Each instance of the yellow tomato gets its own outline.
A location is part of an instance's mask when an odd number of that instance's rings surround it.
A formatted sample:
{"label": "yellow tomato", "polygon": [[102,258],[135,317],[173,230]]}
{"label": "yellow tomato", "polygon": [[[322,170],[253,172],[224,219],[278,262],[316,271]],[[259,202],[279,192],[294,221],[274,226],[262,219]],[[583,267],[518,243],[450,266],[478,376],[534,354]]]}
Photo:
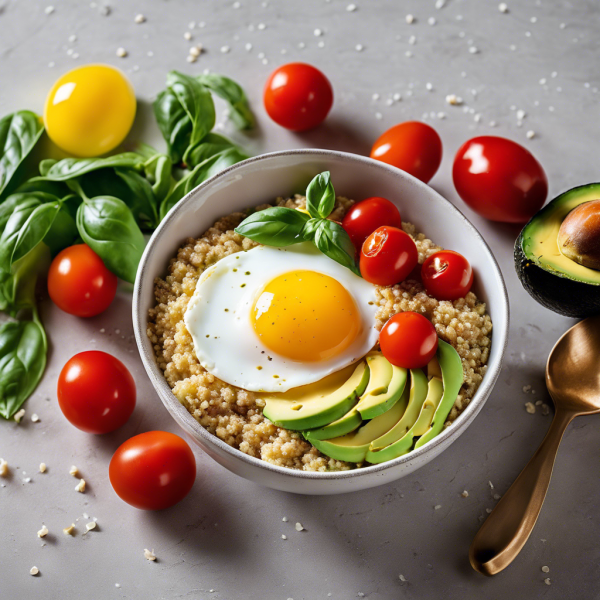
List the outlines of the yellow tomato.
{"label": "yellow tomato", "polygon": [[87,65],[72,70],[58,79],[48,94],[44,110],[44,122],[48,135],[55,144],[65,151],[79,157],[91,157],[104,154],[112,150],[122,142],[132,126],[136,111],[136,100],[133,87],[121,71],[109,65]]}

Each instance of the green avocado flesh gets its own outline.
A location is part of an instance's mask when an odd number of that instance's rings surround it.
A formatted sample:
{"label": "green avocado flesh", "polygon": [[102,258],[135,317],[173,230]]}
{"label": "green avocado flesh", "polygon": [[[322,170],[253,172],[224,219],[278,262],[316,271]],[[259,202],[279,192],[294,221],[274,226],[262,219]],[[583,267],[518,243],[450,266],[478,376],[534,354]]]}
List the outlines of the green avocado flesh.
{"label": "green avocado flesh", "polygon": [[324,454],[334,459],[358,463],[364,462],[379,463],[396,458],[427,442],[440,432],[455,401],[463,381],[462,361],[452,346],[439,339],[437,354],[427,366],[427,377],[422,369],[407,370],[393,365],[379,352],[372,352],[362,361],[320,381],[282,394],[274,394],[265,398],[266,402],[263,414],[277,425],[292,430],[300,430],[308,441]]}
{"label": "green avocado flesh", "polygon": [[[279,394],[265,398],[266,404],[263,412],[264,416],[277,425],[292,430],[299,430],[310,429],[324,426],[344,416],[357,402],[359,397],[364,391],[369,379],[369,369],[363,360],[358,365],[347,368],[320,382],[292,390],[288,393]],[[353,372],[348,378],[349,370]]]}
{"label": "green avocado flesh", "polygon": [[579,264],[563,255],[559,249],[558,234],[561,225],[565,218],[572,210],[589,201],[600,199],[600,183],[594,183],[572,189],[560,195],[539,211],[524,227],[515,245],[515,268],[523,286],[538,302],[556,312],[570,317],[584,317],[600,312],[600,271]]}

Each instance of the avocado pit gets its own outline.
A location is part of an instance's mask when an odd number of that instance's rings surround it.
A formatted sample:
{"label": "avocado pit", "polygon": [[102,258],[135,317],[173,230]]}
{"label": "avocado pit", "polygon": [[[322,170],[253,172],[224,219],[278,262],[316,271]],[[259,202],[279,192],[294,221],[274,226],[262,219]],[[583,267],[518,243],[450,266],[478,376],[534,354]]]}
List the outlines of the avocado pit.
{"label": "avocado pit", "polygon": [[565,218],[560,227],[557,240],[560,252],[566,257],[581,265],[594,270],[600,270],[600,198],[583,203],[571,211]]}

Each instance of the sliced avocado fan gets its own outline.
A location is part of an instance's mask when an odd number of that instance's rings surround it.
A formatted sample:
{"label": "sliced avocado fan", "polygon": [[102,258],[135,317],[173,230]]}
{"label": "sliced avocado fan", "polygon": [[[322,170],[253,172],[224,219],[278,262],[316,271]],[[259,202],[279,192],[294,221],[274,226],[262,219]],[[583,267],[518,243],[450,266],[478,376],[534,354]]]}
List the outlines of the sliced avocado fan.
{"label": "sliced avocado fan", "polygon": [[449,344],[440,339],[438,346],[438,351],[437,355],[442,373],[443,383],[443,396],[435,411],[431,425],[427,431],[419,438],[415,445],[415,449],[421,447],[440,433],[449,414],[455,402],[464,380],[462,361],[456,350]]}
{"label": "sliced avocado fan", "polygon": [[339,460],[357,463],[364,461],[371,442],[389,430],[401,417],[404,411],[404,407],[401,402],[397,402],[394,406],[381,415],[369,421],[354,432],[341,437],[328,440],[311,439],[308,433],[307,438],[316,448],[329,457]]}
{"label": "sliced avocado fan", "polygon": [[351,376],[340,386],[333,390],[319,383],[304,387],[311,389],[307,394],[298,388],[289,394],[284,393],[267,397],[263,414],[276,425],[292,430],[301,430],[321,427],[344,416],[358,401],[359,396],[363,394],[369,380],[369,366],[362,360],[355,368]]}

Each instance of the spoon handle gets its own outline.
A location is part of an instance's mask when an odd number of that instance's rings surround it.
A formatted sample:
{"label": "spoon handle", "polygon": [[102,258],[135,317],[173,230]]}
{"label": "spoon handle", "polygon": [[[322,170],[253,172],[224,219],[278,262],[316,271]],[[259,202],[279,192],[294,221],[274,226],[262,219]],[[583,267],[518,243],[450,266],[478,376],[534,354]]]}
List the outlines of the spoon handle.
{"label": "spoon handle", "polygon": [[549,486],[552,471],[559,445],[565,430],[576,414],[558,409],[549,430],[542,443],[532,458],[509,489],[498,503],[476,535],[470,548],[469,557],[472,567],[479,572],[489,576],[494,575],[506,568],[516,557],[529,537],[538,517]]}

